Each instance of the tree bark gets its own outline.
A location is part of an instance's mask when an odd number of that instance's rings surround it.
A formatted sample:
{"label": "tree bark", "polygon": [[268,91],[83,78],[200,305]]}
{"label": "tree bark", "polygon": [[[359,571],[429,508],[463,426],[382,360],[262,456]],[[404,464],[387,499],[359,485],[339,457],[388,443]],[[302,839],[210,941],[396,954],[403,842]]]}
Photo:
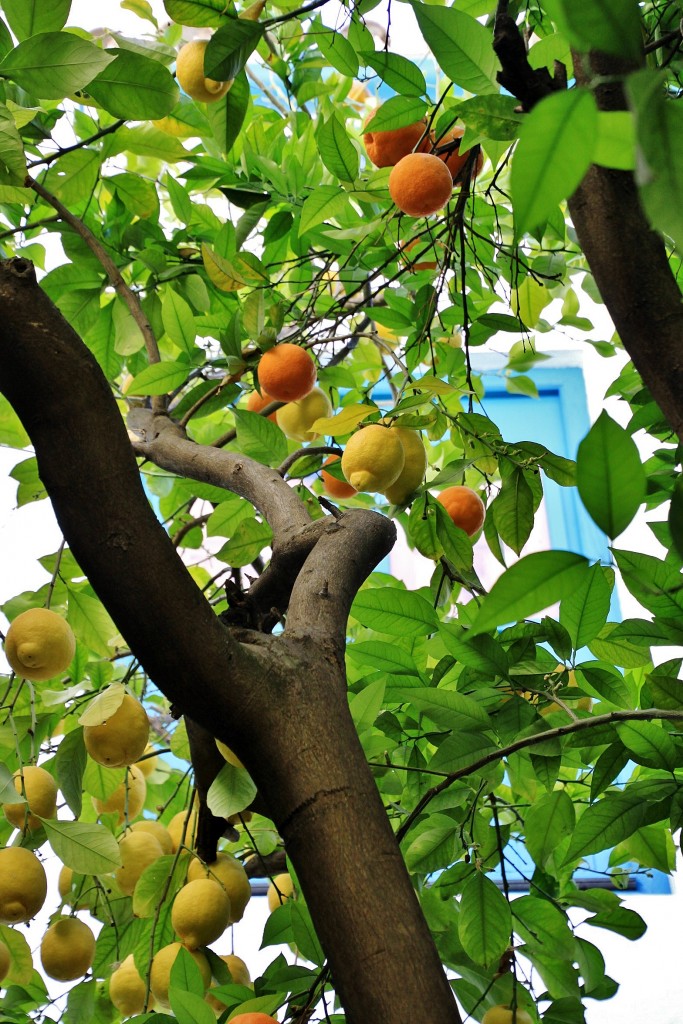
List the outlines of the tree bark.
{"label": "tree bark", "polygon": [[[250,771],[282,837],[297,874],[350,1024],[413,1024],[427,1013],[434,1024],[460,1024],[459,1013],[349,714],[343,660],[343,639],[349,605],[356,588],[393,545],[394,525],[376,513],[359,511],[311,525],[303,507],[282,511],[294,493],[278,475],[238,455],[217,452],[205,462],[205,449],[186,440],[171,424],[150,430],[136,446],[183,472],[188,458],[199,474],[216,473],[226,487],[246,495],[277,524],[274,548],[299,575],[274,589],[280,602],[292,591],[293,616],[284,634],[277,637],[221,623],[191,578],[145,498],[129,439],[115,403],[94,358],[36,283],[31,265],[23,259],[0,264],[0,387],[20,417],[35,447],[40,472],[68,545],[146,672],[178,710],[229,745]],[[268,582],[257,599],[268,604]]]}

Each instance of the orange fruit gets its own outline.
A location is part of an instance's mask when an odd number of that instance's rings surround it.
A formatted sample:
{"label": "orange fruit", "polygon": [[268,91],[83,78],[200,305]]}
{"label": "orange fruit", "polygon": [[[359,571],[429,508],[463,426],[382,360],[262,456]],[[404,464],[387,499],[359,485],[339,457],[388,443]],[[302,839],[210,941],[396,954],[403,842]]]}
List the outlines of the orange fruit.
{"label": "orange fruit", "polygon": [[[436,155],[444,162],[450,171],[455,185],[463,182],[462,174],[470,156],[471,150],[460,153],[460,142],[466,130],[460,126],[454,126],[437,137],[434,143]],[[476,178],[482,168],[484,161],[483,154],[479,148],[473,170],[471,175]]]}
{"label": "orange fruit", "polygon": [[277,1019],[260,1012],[248,1012],[237,1016],[230,1018],[230,1024],[278,1024]]}
{"label": "orange fruit", "polygon": [[403,247],[402,257],[406,265],[411,272],[426,270],[436,270],[437,266],[437,261],[426,258],[419,259],[413,262],[410,259],[407,254],[411,249],[418,248],[422,253],[428,246],[423,239],[413,239]]}
{"label": "orange fruit", "polygon": [[[411,153],[424,134],[425,138],[419,147],[419,152],[428,152],[430,147],[429,137],[425,135],[426,125],[425,121],[420,121],[398,129],[382,131],[364,131],[363,139],[367,154],[370,160],[376,167],[380,168],[394,165],[405,156]],[[374,116],[374,112],[365,122],[366,127]]]}
{"label": "orange fruit", "polygon": [[469,487],[457,485],[445,489],[437,496],[437,500],[443,505],[454,524],[465,531],[470,536],[474,535],[483,525],[486,512],[485,505],[477,493]]}
{"label": "orange fruit", "polygon": [[[324,488],[327,494],[333,497],[341,499],[352,497],[357,493],[356,489],[349,483],[338,479],[323,469],[321,475]],[[340,460],[341,456],[332,454],[325,461],[324,466]]]}
{"label": "orange fruit", "polygon": [[404,213],[413,217],[430,215],[443,208],[450,198],[453,188],[453,179],[445,163],[436,156],[426,153],[411,153],[400,160],[391,171],[388,184],[391,197],[398,208]]}
{"label": "orange fruit", "polygon": [[290,402],[296,401],[306,396],[312,389],[316,381],[317,373],[314,361],[308,352],[301,347],[290,343],[281,343],[266,351],[259,362],[257,374],[260,388],[277,401]]}
{"label": "orange fruit", "polygon": [[[256,413],[260,413],[264,408],[275,400],[272,396],[263,392],[260,395],[256,390],[249,395],[246,406],[246,410]],[[267,417],[271,422],[276,422],[276,413],[274,412]]]}

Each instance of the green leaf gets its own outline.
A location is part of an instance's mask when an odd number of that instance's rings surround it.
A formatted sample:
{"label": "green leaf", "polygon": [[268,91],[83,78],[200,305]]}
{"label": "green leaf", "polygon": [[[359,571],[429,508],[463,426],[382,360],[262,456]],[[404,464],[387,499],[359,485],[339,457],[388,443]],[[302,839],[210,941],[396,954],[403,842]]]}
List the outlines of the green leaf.
{"label": "green leaf", "polygon": [[231,87],[225,98],[224,103],[220,105],[225,117],[225,134],[223,140],[224,151],[226,155],[230,152],[242,129],[250,100],[250,86],[245,71],[241,71],[234,79]]}
{"label": "green leaf", "polygon": [[550,14],[557,22],[562,32],[576,49],[583,51],[597,50],[617,56],[638,60],[642,57],[642,33],[638,0],[554,0],[548,6]]}
{"label": "green leaf", "polygon": [[186,380],[189,370],[187,364],[173,361],[165,361],[149,365],[136,375],[127,390],[127,394],[134,395],[161,395],[169,393],[182,385]]}
{"label": "green leaf", "polygon": [[203,1000],[205,988],[201,972],[197,964],[186,948],[182,947],[179,951],[172,965],[170,973],[170,983],[177,992],[192,994]]}
{"label": "green leaf", "polygon": [[340,73],[349,77],[354,78],[358,75],[359,67],[358,57],[351,43],[339,32],[326,28],[319,22],[314,22],[311,29],[311,36],[327,62]]}
{"label": "green leaf", "polygon": [[510,940],[512,921],[510,906],[495,884],[481,872],[477,871],[465,884],[462,891],[458,928],[460,940],[467,955],[478,964],[488,968],[497,963],[507,948]]}
{"label": "green leaf", "polygon": [[206,1002],[203,996],[195,993],[186,991],[171,984],[168,991],[170,1004],[178,1024],[215,1024],[216,1016],[213,1010]]}
{"label": "green leaf", "polygon": [[83,740],[83,728],[76,728],[65,735],[59,744],[54,761],[55,776],[59,787],[70,809],[76,818],[80,817],[82,806],[83,775],[87,761],[87,755]]}
{"label": "green leaf", "polygon": [[564,862],[566,864],[611,847],[627,838],[640,827],[645,816],[645,807],[642,797],[637,793],[620,791],[608,793],[605,797],[587,808],[576,824]]}
{"label": "green leaf", "polygon": [[226,7],[224,0],[164,0],[164,7],[169,18],[178,24],[195,27],[216,27],[224,24]]}
{"label": "green leaf", "polygon": [[483,632],[505,623],[525,618],[546,608],[570,594],[584,579],[588,566],[587,560],[581,556],[567,551],[556,550],[533,553],[524,557],[513,565],[499,578],[483,601],[472,625],[473,631]]}
{"label": "green leaf", "polygon": [[525,118],[513,158],[511,172],[511,186],[516,228],[519,235],[539,227],[553,213],[560,201],[572,195],[582,180],[591,163],[597,129],[597,107],[592,93],[588,89],[576,88],[568,91],[555,92],[541,100]]}
{"label": "green leaf", "polygon": [[598,116],[598,132],[593,159],[594,163],[607,167],[620,170],[633,171],[636,166],[636,148],[635,125],[633,114],[629,111],[599,111]]}
{"label": "green leaf", "polygon": [[444,555],[454,568],[462,572],[468,572],[472,570],[473,562],[473,546],[472,541],[465,531],[456,526],[440,502],[430,500],[428,506],[428,511],[436,512],[436,533]]}
{"label": "green leaf", "polygon": [[630,523],[645,497],[645,474],[636,445],[630,435],[603,411],[579,446],[577,458],[577,485],[582,501],[595,523],[612,539],[618,536]]}
{"label": "green leaf", "polygon": [[163,294],[161,302],[163,327],[168,336],[186,355],[191,356],[194,350],[196,333],[193,313],[189,303],[172,288],[168,288]]}
{"label": "green leaf", "polygon": [[119,848],[116,839],[104,825],[74,821],[59,821],[52,819],[41,819],[51,847],[53,851],[63,864],[80,874],[98,874],[111,872],[120,866],[121,861]]}
{"label": "green leaf", "polygon": [[527,894],[516,899],[511,903],[513,928],[528,946],[551,957],[563,960],[573,961],[575,957],[575,944],[573,935],[566,915],[548,900]]}
{"label": "green leaf", "polygon": [[322,123],[317,132],[316,139],[321,158],[328,170],[343,181],[353,182],[358,175],[359,163],[359,156],[348,136],[344,125],[336,113],[333,113],[330,118]]}
{"label": "green leaf", "polygon": [[10,965],[9,972],[3,980],[3,988],[8,988],[12,985],[18,985],[25,987],[30,984],[34,972],[31,950],[24,934],[15,928],[11,928],[5,925],[0,925],[0,939],[7,947],[10,953]]}
{"label": "green leaf", "polygon": [[410,125],[424,118],[427,109],[427,105],[424,100],[417,98],[404,96],[390,97],[382,104],[363,128],[363,133],[392,130]]}
{"label": "green leaf", "polygon": [[459,837],[459,828],[455,822],[444,815],[432,814],[428,824],[410,844],[405,851],[406,864],[411,872],[427,873],[438,870],[455,862],[462,851],[462,843]]}
{"label": "green leaf", "polygon": [[614,781],[629,761],[629,755],[622,743],[618,739],[604,750],[595,763],[591,779],[591,788],[590,795],[592,802]]}
{"label": "green leaf", "polygon": [[321,185],[311,191],[302,206],[299,224],[299,236],[302,236],[305,232],[330,219],[340,216],[349,206],[349,199],[347,194],[340,186],[328,185]]}
{"label": "green leaf", "polygon": [[280,428],[266,417],[244,410],[235,410],[235,418],[238,444],[241,452],[259,462],[272,466],[278,466],[287,456],[287,441]]}
{"label": "green leaf", "polygon": [[441,69],[456,85],[473,93],[498,93],[499,87],[495,77],[500,65],[491,45],[491,31],[473,17],[453,7],[447,8],[412,2],[412,6],[421,32]]}
{"label": "green leaf", "polygon": [[68,18],[72,0],[3,0],[2,10],[12,31],[17,38],[22,41],[35,34],[60,31],[64,26]]}
{"label": "green leaf", "polygon": [[616,728],[620,740],[636,762],[654,768],[660,768],[671,771],[683,764],[682,753],[671,737],[660,725],[653,722],[639,721],[617,723]]}
{"label": "green leaf", "polygon": [[419,594],[390,587],[379,589],[363,589],[357,595],[353,603],[350,615],[363,625],[382,633],[399,636],[425,636],[436,631],[438,624],[436,613],[429,602]]}
{"label": "green leaf", "polygon": [[600,564],[594,564],[588,571],[585,577],[577,587],[563,599],[560,605],[560,622],[570,635],[574,649],[578,650],[595,638],[603,627],[609,613],[612,589],[605,573],[610,572],[613,580],[613,571],[604,569]]}
{"label": "green leaf", "polygon": [[137,120],[160,119],[169,114],[179,100],[179,90],[170,72],[158,61],[128,50],[120,49],[106,51],[110,56],[114,55],[115,59],[89,83],[87,92],[113,116],[126,120]]}
{"label": "green leaf", "polygon": [[0,77],[9,77],[28,92],[43,99],[60,99],[86,86],[114,60],[113,56],[86,40],[67,32],[46,32],[32,37],[21,43],[0,62]]}
{"label": "green leaf", "polygon": [[628,99],[636,115],[636,176],[640,197],[648,218],[655,228],[674,239],[679,247],[683,242],[683,112],[676,103],[667,98],[664,75],[644,70],[628,76],[626,83]]}
{"label": "green leaf", "polygon": [[534,507],[533,494],[522,470],[515,468],[513,472],[504,476],[501,490],[492,503],[489,510],[493,517],[493,521],[502,541],[510,547],[518,556],[528,540],[534,523]]}
{"label": "green leaf", "polygon": [[240,522],[231,539],[221,548],[216,557],[234,568],[246,566],[253,562],[272,541],[272,530],[267,523],[251,518]]}
{"label": "green leaf", "polygon": [[424,96],[427,91],[426,81],[422,72],[417,65],[405,57],[398,54],[382,50],[378,51],[361,51],[360,56],[364,64],[372,68],[389,87],[401,95],[412,96]]}
{"label": "green leaf", "polygon": [[[0,170],[4,170],[10,182],[14,182],[21,185],[26,180],[26,160],[22,140],[11,113],[4,104],[0,103]],[[11,195],[2,201],[12,202]],[[22,198],[22,202],[28,201]]]}
{"label": "green leaf", "polygon": [[456,730],[481,731],[490,727],[491,723],[485,709],[472,698],[456,691],[430,687],[411,687],[407,689],[393,688],[391,692],[392,699],[404,700],[410,703],[414,709],[423,713],[442,728]]}
{"label": "green leaf", "polygon": [[105,179],[107,188],[113,190],[130,213],[143,219],[157,217],[159,210],[159,200],[154,184],[138,175],[123,173]]}
{"label": "green leaf", "polygon": [[113,648],[110,642],[118,635],[118,630],[100,600],[81,589],[69,588],[68,621],[79,640],[96,653],[104,657],[110,657],[113,653]]}
{"label": "green leaf", "polygon": [[468,131],[481,138],[509,142],[518,137],[520,127],[526,116],[518,111],[519,103],[514,97],[501,95],[485,95],[473,97],[458,104],[453,112],[465,121]]}
{"label": "green leaf", "polygon": [[635,552],[614,549],[614,555],[625,584],[634,597],[652,613],[675,621],[680,619],[680,615],[683,610],[683,576],[681,572],[656,557]]}
{"label": "green leaf", "polygon": [[575,823],[575,812],[571,797],[563,790],[555,790],[541,796],[530,806],[525,816],[526,841],[528,850],[539,868],[544,869],[560,843],[573,831]]}
{"label": "green leaf", "polygon": [[256,793],[256,787],[246,769],[236,767],[226,762],[210,787],[207,796],[207,803],[212,813],[217,817],[227,817],[245,810],[252,801]]}
{"label": "green leaf", "polygon": [[263,25],[257,22],[229,17],[223,25],[212,36],[206,49],[204,60],[206,76],[217,81],[233,81],[243,69],[249,57],[261,39],[264,31]]}
{"label": "green leaf", "polygon": [[683,558],[683,476],[678,476],[674,485],[674,489],[672,494],[669,514],[668,519],[668,524],[675,549],[682,560]]}
{"label": "green leaf", "polygon": [[383,641],[375,640],[347,644],[346,655],[353,661],[362,665],[400,675],[405,674],[417,677],[418,671],[412,656],[400,647]]}
{"label": "green leaf", "polygon": [[647,925],[637,912],[629,908],[621,907],[616,908],[600,913],[586,919],[585,923],[605,929],[621,935],[632,941],[641,937],[647,929]]}
{"label": "green leaf", "polygon": [[291,922],[295,943],[304,958],[321,967],[325,962],[325,956],[318,939],[307,907],[299,901],[291,901]]}
{"label": "green leaf", "polygon": [[159,858],[145,869],[136,884],[133,895],[133,912],[136,918],[146,918],[154,915],[159,901],[159,893],[163,891],[167,893],[167,898],[172,900],[173,896],[184,883],[188,857],[184,855],[178,859],[174,853]]}

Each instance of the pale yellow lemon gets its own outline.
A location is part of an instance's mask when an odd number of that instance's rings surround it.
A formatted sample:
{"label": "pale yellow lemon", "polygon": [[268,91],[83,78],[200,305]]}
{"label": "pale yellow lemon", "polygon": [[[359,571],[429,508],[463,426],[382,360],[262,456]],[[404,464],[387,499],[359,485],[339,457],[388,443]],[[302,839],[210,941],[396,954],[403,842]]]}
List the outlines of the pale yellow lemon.
{"label": "pale yellow lemon", "polygon": [[[221,955],[220,958],[226,965],[233,983],[242,985],[246,987],[254,988],[247,965],[240,957],[234,954]],[[206,995],[205,999],[217,1015],[223,1012],[226,1008],[226,1004],[221,1002],[209,991]]]}
{"label": "pale yellow lemon", "polygon": [[427,453],[419,432],[414,430],[398,427],[392,427],[391,429],[398,437],[403,447],[404,455],[404,466],[396,480],[383,493],[393,505],[402,505],[410,498],[423,481],[427,466]]}
{"label": "pale yellow lemon", "polygon": [[129,820],[135,819],[143,809],[146,797],[146,781],[144,776],[137,766],[133,765],[127,771],[126,778],[106,800],[93,798],[93,804],[98,814],[111,813],[117,813],[120,825],[124,820],[127,799],[127,816]]}
{"label": "pale yellow lemon", "polygon": [[4,980],[8,974],[11,966],[11,956],[8,947],[4,942],[0,941],[0,983]]}
{"label": "pale yellow lemon", "polygon": [[[180,942],[174,942],[159,950],[153,958],[150,975],[150,984],[152,993],[156,1002],[166,1009],[169,1005],[168,992],[170,981],[170,973],[173,965],[180,951],[183,947]],[[188,950],[200,969],[205,991],[210,984],[212,973],[208,959],[203,953],[193,950]]]}
{"label": "pale yellow lemon", "polygon": [[405,457],[403,446],[397,434],[389,428],[377,424],[373,424],[360,429],[349,438],[342,456],[342,471],[347,481],[359,491],[383,492],[396,481],[404,467]]}
{"label": "pale yellow lemon", "polygon": [[121,857],[121,865],[116,869],[115,878],[121,892],[125,895],[132,895],[138,880],[144,871],[148,867],[161,857],[164,852],[160,844],[154,836],[144,831],[132,831],[121,838],[118,845]]}
{"label": "pale yellow lemon", "polygon": [[17,675],[32,681],[40,681],[50,679],[64,672],[70,664],[75,654],[75,638],[71,628],[62,616],[48,609],[42,608],[32,608],[17,616],[12,622],[5,637],[5,655],[12,669]]}
{"label": "pale yellow lemon", "polygon": [[316,440],[321,435],[311,429],[312,425],[317,419],[332,416],[332,406],[328,397],[322,389],[315,387],[306,396],[296,401],[290,402],[285,405],[276,412],[276,420],[282,431],[291,439],[304,442]]}
{"label": "pale yellow lemon", "polygon": [[55,818],[58,789],[53,776],[43,768],[29,765],[14,773],[13,780],[14,786],[18,793],[22,794],[22,771],[24,792],[27,803],[12,803],[4,805],[4,815],[15,828],[23,829],[25,822],[33,832],[41,827],[40,818]]}
{"label": "pale yellow lemon", "polygon": [[47,877],[43,866],[34,853],[22,847],[7,847],[0,850],[0,924],[26,923],[39,912],[45,901],[47,893]]}
{"label": "pale yellow lemon", "polygon": [[189,847],[193,846],[193,841],[197,826],[197,811],[194,806],[191,811],[183,810],[174,815],[167,827],[169,833],[173,844],[173,853],[177,851],[183,841],[183,832],[185,833],[184,838],[184,844]]}
{"label": "pale yellow lemon", "polygon": [[188,881],[192,881],[198,878],[211,878],[221,884],[229,897],[231,907],[229,923],[231,924],[241,920],[252,893],[249,879],[241,862],[231,855],[224,852],[218,852],[216,860],[209,864],[205,864],[197,858],[192,861],[188,870]]}
{"label": "pale yellow lemon", "polygon": [[98,763],[107,767],[120,767],[133,765],[144,752],[147,746],[149,735],[149,721],[143,706],[137,699],[129,694],[125,694],[119,707],[106,721],[96,726],[84,726],[83,737],[87,753]]}
{"label": "pale yellow lemon", "polygon": [[228,91],[232,85],[232,81],[221,82],[205,77],[204,70],[204,61],[208,40],[197,40],[188,41],[178,52],[176,63],[176,75],[178,82],[185,93],[193,99],[203,102],[212,103],[221,99]]}
{"label": "pale yellow lemon", "polygon": [[47,975],[57,981],[66,982],[82,977],[91,967],[95,951],[95,936],[89,927],[77,917],[59,919],[48,928],[41,941],[40,953],[42,966]]}
{"label": "pale yellow lemon", "polygon": [[148,833],[154,837],[160,845],[164,854],[171,854],[174,852],[173,841],[169,832],[165,825],[161,822],[155,819],[142,819],[133,823],[130,827],[132,832],[143,832]]}
{"label": "pale yellow lemon", "polygon": [[294,883],[289,873],[281,873],[274,877],[268,888],[267,897],[268,906],[271,913],[288,899],[291,899],[294,894]]}
{"label": "pale yellow lemon", "polygon": [[195,949],[208,945],[220,937],[228,926],[230,918],[230,900],[223,886],[218,882],[209,878],[200,878],[189,882],[178,891],[173,903],[171,917],[173,928],[178,936],[189,949]]}
{"label": "pale yellow lemon", "polygon": [[145,1009],[146,984],[136,969],[133,954],[129,954],[112,974],[109,987],[109,996],[112,1003],[121,1014],[126,1017],[143,1013]]}

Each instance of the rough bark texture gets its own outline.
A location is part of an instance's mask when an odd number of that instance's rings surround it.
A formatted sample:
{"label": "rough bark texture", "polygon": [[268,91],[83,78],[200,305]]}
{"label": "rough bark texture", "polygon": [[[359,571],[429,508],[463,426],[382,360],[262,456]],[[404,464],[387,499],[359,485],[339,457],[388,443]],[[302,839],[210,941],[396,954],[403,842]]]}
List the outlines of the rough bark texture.
{"label": "rough bark texture", "polygon": [[[650,392],[679,438],[683,441],[683,306],[680,289],[671,271],[663,240],[649,227],[632,173],[593,165],[567,205],[580,243],[599,291],[624,346]],[[498,79],[528,110],[557,87],[545,69],[532,70],[526,59],[524,44],[513,18],[501,13],[496,20],[494,47],[503,67]],[[576,59],[574,72],[579,85],[601,80],[594,92],[601,111],[625,109],[622,78],[637,67],[599,53]]]}
{"label": "rough bark texture", "polygon": [[[194,584],[146,500],[127,433],[107,385],[93,357],[36,283],[30,263],[17,259],[0,265],[0,387],[19,415],[35,446],[39,469],[68,544],[136,656],[165,695],[199,726],[228,743],[250,770],[295,866],[350,1024],[413,1024],[427,1013],[434,1024],[460,1024],[459,1015],[348,711],[342,653],[347,611],[356,588],[393,544],[393,524],[375,513],[359,512],[311,525],[302,511],[282,512],[292,493],[278,475],[236,455],[210,456],[210,471],[277,521],[275,548],[301,569],[292,594],[292,618],[285,633],[278,638],[241,627],[233,630],[218,619]],[[178,471],[185,472],[186,460],[204,467],[204,450],[188,441],[161,416],[165,429],[152,428],[136,446]],[[271,597],[268,580],[256,601],[266,607]],[[292,586],[274,585],[278,601],[285,600]]]}

